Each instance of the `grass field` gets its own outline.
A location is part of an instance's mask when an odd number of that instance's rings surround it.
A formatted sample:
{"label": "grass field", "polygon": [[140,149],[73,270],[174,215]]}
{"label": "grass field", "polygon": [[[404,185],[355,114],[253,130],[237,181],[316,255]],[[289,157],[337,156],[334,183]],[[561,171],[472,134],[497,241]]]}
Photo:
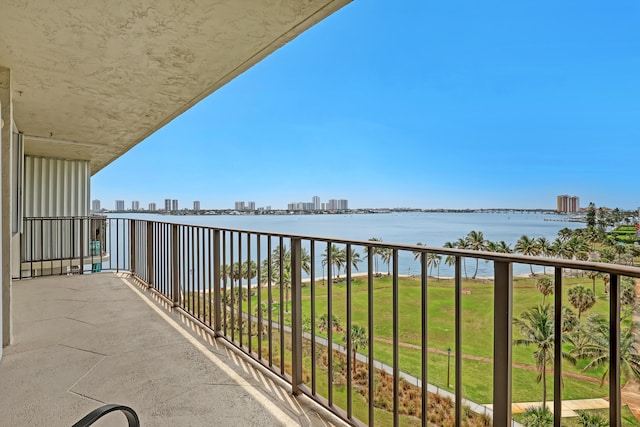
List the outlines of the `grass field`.
{"label": "grass field", "polygon": [[[478,403],[492,403],[493,311],[493,282],[464,280],[463,284],[462,309],[462,377],[464,397]],[[453,392],[447,384],[447,366],[450,361],[449,384],[456,383],[453,366],[454,340],[454,285],[452,280],[438,280],[429,278],[427,295],[428,318],[427,327],[427,347],[435,351],[428,353],[428,382]],[[401,371],[421,377],[421,302],[423,298],[419,279],[403,276],[399,281],[398,292],[399,367]],[[374,350],[375,359],[389,365],[393,364],[392,345],[387,342],[392,339],[392,279],[386,275],[375,279],[373,288]],[[541,401],[543,384],[537,383],[532,347],[513,346],[513,402]],[[564,360],[563,371],[587,377],[587,379],[564,378],[563,399],[581,399],[608,396],[607,386],[600,387],[599,381],[604,369],[582,371],[587,361],[579,361],[576,367]],[[542,296],[537,289],[533,278],[514,278],[514,318],[526,310],[542,302]],[[352,323],[366,327],[369,311],[367,281],[355,277],[352,282],[351,299]],[[303,317],[310,318],[311,304],[315,304],[316,319],[328,311],[328,287],[321,281],[315,281],[315,300],[311,300],[311,286],[307,283],[303,289]],[[332,313],[340,317],[343,329],[347,316],[346,283],[334,281],[332,289]],[[583,317],[591,313],[608,314],[608,301],[602,281],[598,279],[596,283],[597,303]],[[591,289],[593,281],[585,276],[564,279],[564,304],[570,306],[566,295],[571,286],[582,285]],[[354,392],[354,412],[357,417],[366,416],[366,403],[361,396]],[[328,381],[325,371],[318,369],[318,392],[326,396]],[[343,385],[334,386],[334,397],[339,407],[346,399],[346,391]],[[553,376],[547,375],[547,399],[553,399]],[[344,331],[333,330],[334,343],[344,344]],[[638,425],[625,407],[628,417],[624,425]],[[281,299],[275,286],[272,291],[274,303]],[[387,416],[385,411],[376,410],[376,417],[383,419]],[[276,323],[279,317],[278,306],[271,313]],[[263,287],[261,297],[263,304],[267,299],[267,289]],[[257,307],[257,295],[251,298],[252,308]],[[305,362],[305,372],[310,372],[311,360]],[[289,313],[284,313],[285,324],[289,323]],[[452,348],[451,360],[446,353],[447,348]],[[514,338],[518,337],[518,332],[514,327]],[[326,333],[315,331],[319,335],[326,337]],[[554,302],[550,295],[546,303]],[[367,349],[360,349],[360,353],[366,353]],[[245,312],[248,301],[243,303]],[[253,345],[257,349],[256,338]]]}

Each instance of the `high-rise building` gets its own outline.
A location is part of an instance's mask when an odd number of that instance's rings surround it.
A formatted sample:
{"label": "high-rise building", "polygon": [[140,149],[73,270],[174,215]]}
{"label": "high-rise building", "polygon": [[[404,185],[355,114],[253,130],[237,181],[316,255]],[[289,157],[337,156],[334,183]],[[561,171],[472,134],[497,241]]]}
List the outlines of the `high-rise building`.
{"label": "high-rise building", "polygon": [[123,200],[116,200],[115,206],[115,210],[118,211],[124,211],[125,209],[125,201]]}
{"label": "high-rise building", "polygon": [[156,211],[157,209],[156,203],[152,203],[154,202],[150,203],[149,202],[148,209],[150,211]]}
{"label": "high-rise building", "polygon": [[334,199],[330,199],[327,203],[326,205],[326,209],[329,210],[348,210],[348,200],[344,199],[340,199],[338,200]]}
{"label": "high-rise building", "polygon": [[254,211],[255,209],[255,203],[254,201],[250,201],[248,202],[247,203],[247,210]]}
{"label": "high-rise building", "polygon": [[193,210],[195,211],[199,211],[200,209],[200,201],[194,201],[193,204]]}
{"label": "high-rise building", "polygon": [[568,202],[569,213],[576,213],[580,211],[580,206],[579,197],[575,196],[570,196]]}
{"label": "high-rise building", "polygon": [[171,205],[172,211],[177,211],[178,209],[178,201],[177,199],[173,199]]}
{"label": "high-rise building", "polygon": [[165,211],[170,211],[171,209],[171,199],[165,199],[164,202],[165,208],[164,206]]}
{"label": "high-rise building", "polygon": [[101,211],[101,204],[100,200],[99,200],[95,199],[97,200],[92,200],[92,209],[90,209],[94,212],[98,212]]}
{"label": "high-rise building", "polygon": [[579,197],[575,196],[571,196],[564,194],[566,195],[561,195],[557,196],[557,211],[560,213],[574,213],[579,212],[580,208]]}
{"label": "high-rise building", "polygon": [[568,195],[558,195],[557,198],[557,211],[561,213],[566,213],[568,210]]}
{"label": "high-rise building", "polygon": [[319,210],[321,209],[321,205],[320,198],[319,196],[313,196],[312,200],[314,207],[315,210]]}
{"label": "high-rise building", "polygon": [[267,205],[265,208],[265,210],[270,211],[271,211],[271,205]]}
{"label": "high-rise building", "polygon": [[245,210],[245,202],[243,201],[236,201],[235,204],[235,210],[237,211],[241,211]]}
{"label": "high-rise building", "polygon": [[131,209],[134,211],[138,211],[139,209],[139,201],[132,201],[132,205]]}

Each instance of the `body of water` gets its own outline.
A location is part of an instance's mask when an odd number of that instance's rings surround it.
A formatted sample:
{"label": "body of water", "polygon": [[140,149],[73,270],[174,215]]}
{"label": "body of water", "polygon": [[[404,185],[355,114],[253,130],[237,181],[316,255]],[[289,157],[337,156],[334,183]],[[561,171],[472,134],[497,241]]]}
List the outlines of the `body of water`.
{"label": "body of water", "polygon": [[[566,227],[571,229],[582,227],[581,223],[562,221],[565,217],[558,215],[523,213],[429,213],[409,212],[405,213],[373,214],[318,215],[223,215],[201,216],[175,216],[148,214],[131,214],[109,215],[113,217],[136,218],[176,223],[208,226],[246,230],[342,239],[365,240],[375,237],[390,243],[413,244],[420,242],[429,246],[441,247],[448,241],[453,242],[464,237],[472,230],[483,232],[485,239],[493,241],[504,241],[513,248],[518,239],[524,234],[532,238],[545,237],[553,242],[559,230]],[[411,274],[419,271],[419,263],[413,259],[413,253],[400,253],[400,274]],[[493,276],[492,264],[480,261],[478,268],[478,276]],[[529,272],[529,267],[524,265],[514,265],[514,274],[524,274]],[[445,266],[443,261],[439,273],[444,276],[452,276],[450,267]],[[476,262],[470,261],[466,267],[469,275],[473,274]],[[380,271],[385,272],[388,268],[380,263]],[[359,271],[367,269],[364,262]]]}

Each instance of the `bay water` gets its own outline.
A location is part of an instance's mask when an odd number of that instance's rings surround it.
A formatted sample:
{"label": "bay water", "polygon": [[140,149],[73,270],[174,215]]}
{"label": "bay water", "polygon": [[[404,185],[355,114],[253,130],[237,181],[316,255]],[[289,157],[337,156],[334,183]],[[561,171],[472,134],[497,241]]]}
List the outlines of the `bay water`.
{"label": "bay water", "polygon": [[[488,241],[505,241],[512,249],[523,234],[533,238],[544,237],[552,241],[556,238],[559,230],[566,227],[572,229],[585,226],[578,222],[568,222],[566,216],[549,214],[518,212],[496,213],[477,213],[473,212],[455,213],[408,212],[368,214],[270,215],[195,215],[191,216],[146,214],[110,214],[109,217],[122,217],[225,228],[352,240],[367,240],[374,237],[388,243],[415,244],[419,242],[428,246],[442,247],[447,242],[453,242],[464,237],[472,230],[482,232]],[[419,273],[419,265],[411,252],[399,252],[399,273],[412,275]],[[478,276],[493,276],[493,264],[480,261],[478,268]],[[438,274],[442,276],[452,276],[451,267],[446,266],[443,259]],[[530,272],[529,266],[515,264],[513,274],[525,274]],[[472,275],[475,268],[475,262],[471,261],[465,264],[468,274]],[[380,262],[379,270],[384,273],[389,268]],[[366,271],[366,263],[364,261],[359,267],[360,272]],[[320,253],[324,251],[324,247],[316,250]]]}

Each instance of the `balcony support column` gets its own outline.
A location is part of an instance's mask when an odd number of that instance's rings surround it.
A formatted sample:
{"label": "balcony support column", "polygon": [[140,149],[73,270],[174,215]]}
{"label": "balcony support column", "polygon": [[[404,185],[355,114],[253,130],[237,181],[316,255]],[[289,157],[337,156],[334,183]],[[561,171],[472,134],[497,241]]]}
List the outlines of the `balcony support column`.
{"label": "balcony support column", "polygon": [[0,308],[0,333],[2,344],[0,348],[0,359],[2,356],[2,348],[12,343],[12,289],[11,266],[11,163],[12,129],[13,120],[12,109],[12,86],[11,69],[0,67],[0,115],[3,125],[0,130],[0,154],[1,192],[0,215],[0,285],[2,290]]}
{"label": "balcony support column", "polygon": [[496,261],[494,265],[495,278],[494,291],[494,353],[493,376],[493,423],[497,426],[510,426],[512,421],[512,335],[512,303],[513,299],[512,272],[512,263],[508,262]]}

